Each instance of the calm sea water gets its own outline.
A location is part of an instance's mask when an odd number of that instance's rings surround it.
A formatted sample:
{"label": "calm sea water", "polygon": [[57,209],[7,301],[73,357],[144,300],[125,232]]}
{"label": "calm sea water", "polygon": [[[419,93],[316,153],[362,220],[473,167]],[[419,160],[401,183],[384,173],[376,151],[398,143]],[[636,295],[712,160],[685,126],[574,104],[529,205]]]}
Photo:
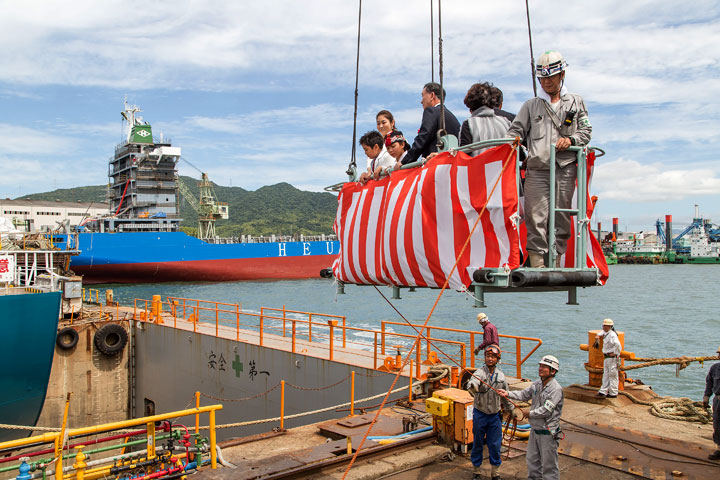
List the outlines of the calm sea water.
{"label": "calm sea water", "polygon": [[[720,268],[712,265],[617,265],[610,267],[611,276],[606,286],[583,289],[578,292],[579,305],[567,305],[566,293],[534,293],[486,294],[487,309],[473,309],[473,300],[466,294],[446,290],[430,321],[431,325],[470,329],[477,329],[476,313],[485,311],[501,333],[542,338],[544,344],[525,365],[523,377],[536,379],[536,363],[545,353],[559,357],[562,369],[557,379],[564,385],[587,382],[587,374],[583,367],[588,354],[578,348],[581,343],[586,343],[588,330],[599,329],[603,319],[609,317],[615,319],[616,329],[625,332],[625,349],[643,357],[657,357],[714,355],[720,343],[720,315],[718,307]],[[244,310],[258,310],[262,306],[326,313],[346,316],[348,325],[378,329],[380,320],[403,321],[372,287],[346,286],[346,295],[337,295],[332,281],[321,279],[295,281],[175,284],[107,285],[99,288],[113,288],[116,300],[129,305],[134,298],[150,299],[153,294],[235,303],[241,302]],[[704,380],[711,363],[693,363],[676,377],[676,366],[659,366],[633,371],[631,377],[641,379],[663,395],[688,396],[699,401],[704,390]],[[404,316],[415,323],[423,323],[440,290],[420,289],[414,292],[402,291],[402,299],[391,301]],[[390,299],[392,289],[384,287],[380,290]],[[514,367],[508,366],[505,370],[514,375]]]}

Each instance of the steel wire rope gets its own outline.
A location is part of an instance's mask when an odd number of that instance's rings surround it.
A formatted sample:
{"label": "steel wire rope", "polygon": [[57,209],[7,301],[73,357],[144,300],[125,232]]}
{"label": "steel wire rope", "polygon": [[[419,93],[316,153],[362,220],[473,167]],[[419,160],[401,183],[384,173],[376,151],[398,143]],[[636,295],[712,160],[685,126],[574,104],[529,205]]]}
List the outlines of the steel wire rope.
{"label": "steel wire rope", "polygon": [[579,431],[586,432],[593,435],[613,440],[627,445],[644,455],[654,458],[667,461],[706,466],[712,466],[716,468],[720,468],[720,464],[713,462],[696,459],[696,461],[687,461],[665,458],[642,450],[636,446],[636,444],[647,448],[652,448],[665,453],[688,457],[689,456],[678,453],[677,452],[656,447],[650,447],[646,445],[621,438],[620,437],[595,431],[588,427],[560,418],[560,421],[576,427],[577,430],[568,429],[568,431]]}
{"label": "steel wire rope", "polygon": [[442,0],[438,0],[438,44],[439,66],[440,95],[441,113],[440,124],[440,128],[444,135],[446,133],[445,128],[446,126],[445,119],[444,90],[443,85],[443,53],[442,46],[443,42],[442,35],[442,27],[441,6]]}
{"label": "steel wire rope", "polygon": [[537,97],[537,84],[535,76],[535,64],[534,59],[532,39],[531,32],[531,24],[529,12],[529,7],[528,0],[525,0],[526,6],[526,14],[528,30],[529,42],[530,53],[531,61],[531,73],[532,81],[534,96]]}
{"label": "steel wire rope", "polygon": [[357,126],[358,95],[359,71],[360,48],[361,40],[361,22],[362,0],[359,0],[358,15],[357,49],[356,58],[356,75],[355,79],[354,102],[353,127],[353,134],[350,164],[346,172],[348,175],[352,175],[356,166],[356,148]]}
{"label": "steel wire rope", "polygon": [[[322,413],[351,405],[354,402],[345,402],[345,403],[306,412],[278,417],[227,424],[220,425],[216,425],[216,429],[232,428],[271,422],[278,421],[282,418],[285,420]],[[372,400],[386,396],[388,393],[382,393],[376,395],[354,400],[355,404]],[[409,388],[409,385],[407,386],[400,387],[389,392],[391,394],[400,392]],[[209,429],[209,426],[199,426],[200,431]]]}
{"label": "steel wire rope", "polygon": [[[513,148],[504,162],[501,170],[470,232],[458,254],[451,270],[447,276],[439,293],[421,329],[426,328],[434,311],[449,283],[450,279],[456,270],[460,259],[464,253],[470,241],[475,230],[487,208],[488,203],[501,179],[512,157],[519,145],[520,140],[517,136],[513,142]],[[343,474],[342,479],[344,480],[352,467],[370,432],[382,411],[387,400],[392,392],[389,390],[386,394],[380,406],[362,438],[361,442]],[[402,371],[406,366],[410,358],[410,353],[405,358],[392,383],[389,389],[393,389],[399,378]],[[420,340],[420,335],[416,336],[410,351],[417,347]],[[483,382],[494,391],[499,394],[493,387]],[[509,399],[510,403],[514,403]]]}
{"label": "steel wire rope", "polygon": [[430,29],[431,47],[430,52],[431,50],[431,80],[433,83],[435,79],[434,76],[434,31],[433,4],[433,0],[430,0]]}

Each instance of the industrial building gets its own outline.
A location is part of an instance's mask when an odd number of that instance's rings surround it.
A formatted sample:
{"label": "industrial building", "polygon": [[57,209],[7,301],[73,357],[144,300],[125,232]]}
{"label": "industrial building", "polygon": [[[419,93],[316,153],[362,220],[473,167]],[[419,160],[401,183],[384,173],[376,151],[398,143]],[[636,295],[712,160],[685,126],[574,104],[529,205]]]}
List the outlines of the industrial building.
{"label": "industrial building", "polygon": [[70,226],[79,225],[89,217],[107,214],[109,204],[101,202],[84,203],[80,202],[0,199],[0,216],[4,217],[11,221],[18,230],[32,232],[55,230],[59,228],[64,221],[69,221]]}

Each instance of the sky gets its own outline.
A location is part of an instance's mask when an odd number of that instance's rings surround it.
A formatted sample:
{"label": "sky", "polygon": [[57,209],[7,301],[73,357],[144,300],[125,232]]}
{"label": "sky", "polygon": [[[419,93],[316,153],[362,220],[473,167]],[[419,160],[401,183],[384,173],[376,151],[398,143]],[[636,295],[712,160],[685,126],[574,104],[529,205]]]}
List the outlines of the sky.
{"label": "sky", "polygon": [[[92,0],[15,2],[0,1],[0,198],[107,182],[107,162],[122,137],[121,113],[124,97],[141,108],[156,137],[161,133],[183,152],[180,174],[200,177],[192,164],[220,185],[254,189],[283,181],[312,192],[348,179],[344,173],[351,158],[358,15],[358,1],[136,1]],[[607,151],[596,166],[591,193],[600,197],[593,221],[611,227],[611,217],[619,217],[622,230],[653,230],[655,220],[671,213],[678,227],[691,221],[696,203],[702,215],[720,224],[720,174],[717,167],[720,138],[720,12],[717,1],[682,2],[661,0],[581,2],[529,0],[535,58],[548,48],[561,51],[569,64],[565,86],[584,97],[594,131],[591,144]],[[420,92],[424,83],[438,77],[438,0],[433,2],[435,27],[431,38],[430,0],[363,1],[362,13],[357,137],[375,128],[375,115],[379,109],[389,109],[407,137],[413,138],[421,120]],[[470,114],[462,101],[471,83],[489,80],[504,91],[505,109],[514,113],[533,95],[525,4],[522,0],[497,1],[442,1],[443,69],[448,108],[462,121]],[[359,149],[358,164],[365,164]]]}

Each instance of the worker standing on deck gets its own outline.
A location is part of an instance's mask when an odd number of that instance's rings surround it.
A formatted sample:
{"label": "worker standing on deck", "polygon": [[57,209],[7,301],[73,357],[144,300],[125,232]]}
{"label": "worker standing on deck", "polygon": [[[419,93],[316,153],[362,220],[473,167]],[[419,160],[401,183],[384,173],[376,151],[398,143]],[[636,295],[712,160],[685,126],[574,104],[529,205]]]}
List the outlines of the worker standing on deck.
{"label": "worker standing on deck", "polygon": [[503,410],[511,412],[518,418],[522,419],[522,413],[518,408],[516,412],[513,406],[505,397],[499,396],[495,390],[507,389],[508,385],[504,373],[496,367],[501,357],[501,352],[499,346],[492,344],[485,349],[485,362],[483,366],[475,371],[467,385],[467,390],[474,396],[473,423],[473,445],[470,457],[474,467],[473,480],[479,480],[481,476],[481,468],[483,460],[483,446],[487,443],[490,465],[491,463],[491,480],[500,480],[498,471],[501,464],[502,420],[501,405]]}
{"label": "worker standing on deck", "polygon": [[[720,460],[720,363],[715,363],[710,369],[706,378],[706,387],[703,400],[703,405],[707,410],[710,398],[714,393],[713,406],[713,440],[717,447],[716,451],[709,455],[708,459],[715,460]],[[718,358],[720,360],[720,347],[717,348]]]}
{"label": "worker standing on deck", "polygon": [[483,329],[483,342],[474,350],[474,354],[478,355],[479,351],[484,349],[490,345],[499,345],[499,337],[498,332],[496,326],[489,322],[488,316],[484,313],[479,313],[477,316],[478,321]]}
{"label": "worker standing on deck", "polygon": [[603,320],[603,332],[596,335],[597,340],[603,338],[603,344],[604,368],[603,372],[602,385],[597,394],[597,396],[612,398],[617,397],[619,380],[618,371],[621,348],[620,342],[614,327],[614,321],[608,318]]}
{"label": "worker standing on deck", "polygon": [[[592,129],[582,96],[568,93],[564,83],[567,64],[558,51],[547,51],[540,57],[536,66],[536,75],[542,88],[538,93],[538,97],[528,100],[523,104],[508,131],[506,136],[526,140],[529,151],[525,183],[525,222],[527,229],[527,246],[531,268],[545,268],[544,256],[553,245],[548,245],[548,234],[550,175],[550,156],[552,143],[556,146],[556,174],[555,178],[556,208],[570,209],[577,176],[576,153],[567,151],[570,146],[587,146],[590,140]],[[557,213],[555,226],[557,231],[555,248],[559,259],[565,252],[570,233],[570,213]],[[559,266],[559,261],[553,267]]]}
{"label": "worker standing on deck", "polygon": [[559,368],[559,363],[556,357],[547,354],[540,360],[538,370],[540,379],[533,382],[531,386],[521,391],[513,391],[499,390],[499,394],[514,400],[526,401],[532,399],[529,414],[529,421],[531,428],[526,457],[528,473],[528,479],[539,480],[559,480],[558,441],[563,435],[560,428],[559,423],[562,412],[564,397],[562,388],[555,378]]}

